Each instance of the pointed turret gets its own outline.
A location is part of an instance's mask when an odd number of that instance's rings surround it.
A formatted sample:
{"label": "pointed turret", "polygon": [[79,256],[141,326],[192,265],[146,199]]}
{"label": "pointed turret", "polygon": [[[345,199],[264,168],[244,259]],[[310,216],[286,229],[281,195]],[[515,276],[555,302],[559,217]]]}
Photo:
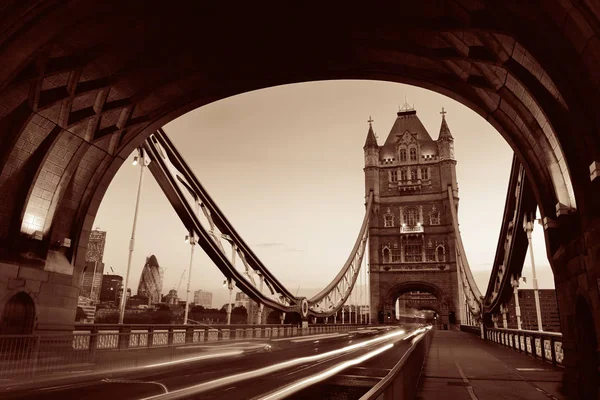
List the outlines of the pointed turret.
{"label": "pointed turret", "polygon": [[453,138],[449,128],[445,119],[446,110],[445,112],[443,107],[441,112],[442,116],[442,121],[439,134],[438,140],[442,139],[453,140]]}
{"label": "pointed turret", "polygon": [[376,137],[373,130],[372,126],[372,122],[375,122],[370,117],[368,121],[369,123],[369,129],[368,131],[366,140],[363,149],[372,148],[378,148],[377,138]]}
{"label": "pointed turret", "polygon": [[380,148],[377,142],[377,138],[372,127],[373,120],[370,116],[368,121],[369,127],[365,144],[363,148],[364,152],[365,168],[364,167],[366,187],[365,200],[369,195],[372,190],[377,199],[379,195],[379,168],[378,170]]}
{"label": "pointed turret", "polygon": [[449,159],[454,161],[454,146],[453,142],[454,140],[447,123],[445,117],[446,112],[443,107],[440,113],[442,116],[442,120],[439,135],[437,141],[439,151],[440,159],[443,160]]}

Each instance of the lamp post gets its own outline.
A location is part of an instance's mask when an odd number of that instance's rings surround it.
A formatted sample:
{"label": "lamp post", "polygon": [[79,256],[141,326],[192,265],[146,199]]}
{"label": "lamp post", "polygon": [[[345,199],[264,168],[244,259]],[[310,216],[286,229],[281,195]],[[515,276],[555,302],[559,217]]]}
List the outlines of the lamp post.
{"label": "lamp post", "polygon": [[194,250],[196,242],[194,231],[190,231],[189,235],[185,237],[187,243],[188,241],[191,247],[190,254],[190,262],[188,274],[187,289],[186,296],[186,300],[183,325],[187,325],[189,311],[190,293],[191,279],[193,260]]}
{"label": "lamp post", "polygon": [[234,285],[233,281],[230,277],[224,282],[227,286],[229,291],[229,297],[227,313],[227,325],[230,325],[231,320],[232,306],[232,296]]}
{"label": "lamp post", "polygon": [[526,232],[529,244],[529,249],[531,257],[531,265],[532,269],[533,285],[537,317],[538,331],[542,332],[543,331],[542,327],[541,312],[539,296],[538,285],[535,269],[535,265],[532,242],[532,233],[534,226],[535,219],[533,215],[529,219],[527,215],[524,216],[523,227]]}
{"label": "lamp post", "polygon": [[127,297],[127,290],[131,264],[135,241],[135,236],[137,220],[143,180],[143,175],[145,167],[150,164],[150,159],[145,154],[143,148],[139,147],[138,150],[138,155],[134,157],[133,164],[134,165],[140,164],[140,173],[137,193],[134,214],[132,230],[129,246],[129,253],[126,273],[123,290],[123,294],[121,298],[119,320],[119,324],[123,324],[125,310]]}
{"label": "lamp post", "polygon": [[511,284],[514,289],[515,307],[515,311],[517,323],[517,329],[520,330],[522,329],[521,312],[519,303],[518,290],[520,277],[514,278],[514,275],[512,280],[511,278]]}
{"label": "lamp post", "polygon": [[[191,276],[192,278],[192,268],[193,262],[194,250],[196,243],[196,239],[195,234],[192,229],[186,237],[186,242],[190,242],[189,243],[191,247],[190,254],[190,263],[189,268],[187,285],[186,302],[184,317],[184,325],[186,325],[188,320],[189,311]],[[194,199],[195,205],[195,214],[198,215],[199,211],[200,203],[197,198]]]}

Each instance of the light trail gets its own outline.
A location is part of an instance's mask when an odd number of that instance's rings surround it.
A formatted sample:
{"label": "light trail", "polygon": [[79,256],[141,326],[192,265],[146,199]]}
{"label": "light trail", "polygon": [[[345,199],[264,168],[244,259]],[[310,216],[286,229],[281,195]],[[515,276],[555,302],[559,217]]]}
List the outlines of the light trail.
{"label": "light trail", "polygon": [[197,361],[210,359],[223,357],[227,357],[239,355],[243,354],[243,351],[231,351],[227,352],[221,352],[213,353],[205,355],[193,357],[172,361],[152,364],[142,366],[137,368],[151,368],[168,366]]}
{"label": "light trail", "polygon": [[175,399],[198,394],[209,390],[213,390],[223,386],[230,385],[245,380],[256,378],[298,365],[316,361],[337,355],[354,351],[378,343],[398,337],[405,334],[405,330],[398,330],[384,335],[380,337],[368,340],[364,342],[351,345],[321,354],[298,358],[250,371],[229,376],[172,391],[167,394],[162,394],[144,398],[143,400],[158,400]]}
{"label": "light trail", "polygon": [[290,395],[302,390],[307,387],[324,380],[354,365],[356,365],[368,360],[371,358],[376,356],[393,347],[394,345],[390,343],[354,359],[343,362],[318,374],[316,374],[310,377],[284,387],[273,393],[263,397],[261,397],[257,400],[271,400],[282,399]]}

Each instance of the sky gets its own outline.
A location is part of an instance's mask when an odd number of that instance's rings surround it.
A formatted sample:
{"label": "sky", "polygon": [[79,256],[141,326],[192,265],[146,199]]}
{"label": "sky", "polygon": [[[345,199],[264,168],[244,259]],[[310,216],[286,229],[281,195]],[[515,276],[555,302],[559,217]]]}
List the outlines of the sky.
{"label": "sky", "polygon": [[[500,134],[475,112],[450,98],[428,90],[396,83],[350,80],[314,82],[280,86],[241,94],[203,106],[167,124],[164,129],[197,177],[241,236],[263,262],[292,293],[309,296],[326,286],[343,266],[357,237],[364,214],[364,146],[370,116],[380,145],[384,142],[405,99],[415,107],[418,116],[434,140],[438,137],[441,121],[440,110],[444,107],[448,124],[454,138],[459,197],[459,224],[469,263],[481,292],[485,294],[498,240],[513,152]],[[146,256],[155,254],[161,267],[166,268],[163,293],[175,288],[184,299],[190,258],[190,245],[183,242],[187,232],[150,173],[145,170],[129,284],[135,294]],[[132,165],[133,153],[113,179],[99,209],[94,226],[107,232],[104,260],[106,272],[125,276],[140,168]],[[191,289],[213,291],[213,307],[219,307],[227,301],[229,291],[222,287],[223,274],[198,247],[193,260]],[[539,288],[554,288],[553,276],[547,259],[542,227],[537,224],[532,236]],[[523,273],[528,281],[521,288],[531,288],[531,264],[528,252]]]}

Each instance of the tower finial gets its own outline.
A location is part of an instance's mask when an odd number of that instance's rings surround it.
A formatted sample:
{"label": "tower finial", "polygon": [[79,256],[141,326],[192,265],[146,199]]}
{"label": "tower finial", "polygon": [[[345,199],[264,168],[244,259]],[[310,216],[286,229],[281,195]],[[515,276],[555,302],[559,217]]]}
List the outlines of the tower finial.
{"label": "tower finial", "polygon": [[444,107],[442,107],[442,111],[439,113],[441,114],[443,119],[445,119],[445,114],[447,113],[444,109]]}
{"label": "tower finial", "polygon": [[414,105],[413,103],[412,107],[407,101],[407,97],[405,94],[405,101],[403,105],[401,106],[399,106],[399,112],[413,111],[415,110]]}
{"label": "tower finial", "polygon": [[368,122],[370,127],[372,127],[372,122],[374,122],[374,121],[371,116],[369,116],[369,120],[366,122]]}

